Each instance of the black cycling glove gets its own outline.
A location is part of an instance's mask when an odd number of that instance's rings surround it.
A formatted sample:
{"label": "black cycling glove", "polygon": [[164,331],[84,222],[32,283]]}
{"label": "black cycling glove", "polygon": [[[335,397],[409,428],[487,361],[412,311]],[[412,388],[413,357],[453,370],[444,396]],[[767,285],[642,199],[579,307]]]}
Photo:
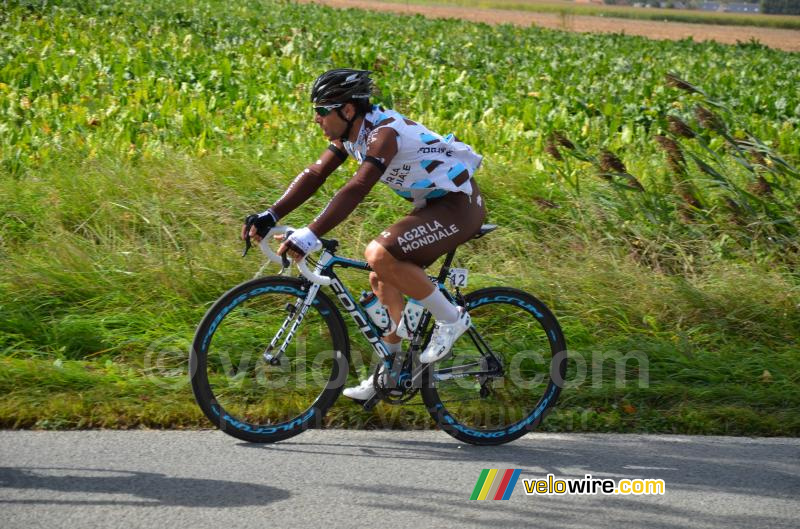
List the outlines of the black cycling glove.
{"label": "black cycling glove", "polygon": [[256,226],[257,234],[262,238],[266,236],[269,231],[276,225],[277,220],[275,216],[271,211],[268,210],[262,213],[249,215],[245,220],[248,234],[251,226]]}

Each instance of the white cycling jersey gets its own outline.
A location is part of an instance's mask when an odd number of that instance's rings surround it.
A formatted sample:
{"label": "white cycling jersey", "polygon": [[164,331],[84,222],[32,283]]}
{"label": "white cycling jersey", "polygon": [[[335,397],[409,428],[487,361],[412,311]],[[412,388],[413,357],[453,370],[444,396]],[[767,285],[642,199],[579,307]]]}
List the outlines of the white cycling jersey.
{"label": "white cycling jersey", "polygon": [[372,111],[365,116],[355,142],[344,141],[343,144],[348,154],[352,156],[361,164],[364,160],[370,139],[379,129],[390,128],[396,131],[397,153],[387,166],[380,180],[401,196],[412,201],[415,207],[422,207],[427,199],[439,197],[451,192],[462,192],[470,196],[472,192],[471,177],[474,172],[481,164],[482,156],[475,153],[470,146],[456,139],[452,133],[442,137],[423,126],[406,118],[398,112],[374,105]]}

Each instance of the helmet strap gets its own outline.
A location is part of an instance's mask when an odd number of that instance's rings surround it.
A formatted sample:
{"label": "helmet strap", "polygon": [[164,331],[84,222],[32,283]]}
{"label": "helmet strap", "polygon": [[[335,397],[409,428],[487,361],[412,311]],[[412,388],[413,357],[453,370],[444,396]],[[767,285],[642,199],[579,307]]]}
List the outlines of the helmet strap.
{"label": "helmet strap", "polygon": [[349,141],[349,136],[354,122],[358,116],[357,112],[351,119],[347,119],[342,111],[342,107],[338,107],[336,111],[341,119],[347,123],[347,126],[340,139],[342,141]]}

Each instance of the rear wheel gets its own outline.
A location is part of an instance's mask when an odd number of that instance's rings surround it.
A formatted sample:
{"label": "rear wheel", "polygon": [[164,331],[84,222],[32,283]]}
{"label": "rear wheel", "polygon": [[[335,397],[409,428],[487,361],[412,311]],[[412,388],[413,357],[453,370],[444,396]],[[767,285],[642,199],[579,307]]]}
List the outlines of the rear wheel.
{"label": "rear wheel", "polygon": [[318,293],[286,347],[278,365],[265,360],[264,353],[277,354],[299,316],[301,304],[306,298],[309,283],[296,278],[266,277],[243,283],[223,295],[206,314],[196,332],[190,356],[190,376],[196,401],[208,418],[225,433],[250,442],[272,442],[288,438],[312,427],[321,425],[322,418],[341,392],[347,376],[350,358],[347,332],[339,312],[325,293]]}
{"label": "rear wheel", "polygon": [[474,326],[456,341],[451,354],[428,370],[421,392],[429,412],[443,430],[457,439],[473,444],[494,445],[512,441],[537,427],[558,397],[566,372],[566,342],[557,320],[542,302],[530,295],[517,289],[494,287],[479,290],[464,296]]}

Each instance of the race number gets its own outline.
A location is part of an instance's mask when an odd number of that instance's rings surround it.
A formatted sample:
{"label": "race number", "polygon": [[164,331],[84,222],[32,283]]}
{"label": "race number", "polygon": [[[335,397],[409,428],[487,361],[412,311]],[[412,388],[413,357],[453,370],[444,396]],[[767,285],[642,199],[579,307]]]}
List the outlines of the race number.
{"label": "race number", "polygon": [[458,288],[462,288],[467,286],[468,278],[468,270],[461,268],[450,268],[448,277],[452,286]]}

